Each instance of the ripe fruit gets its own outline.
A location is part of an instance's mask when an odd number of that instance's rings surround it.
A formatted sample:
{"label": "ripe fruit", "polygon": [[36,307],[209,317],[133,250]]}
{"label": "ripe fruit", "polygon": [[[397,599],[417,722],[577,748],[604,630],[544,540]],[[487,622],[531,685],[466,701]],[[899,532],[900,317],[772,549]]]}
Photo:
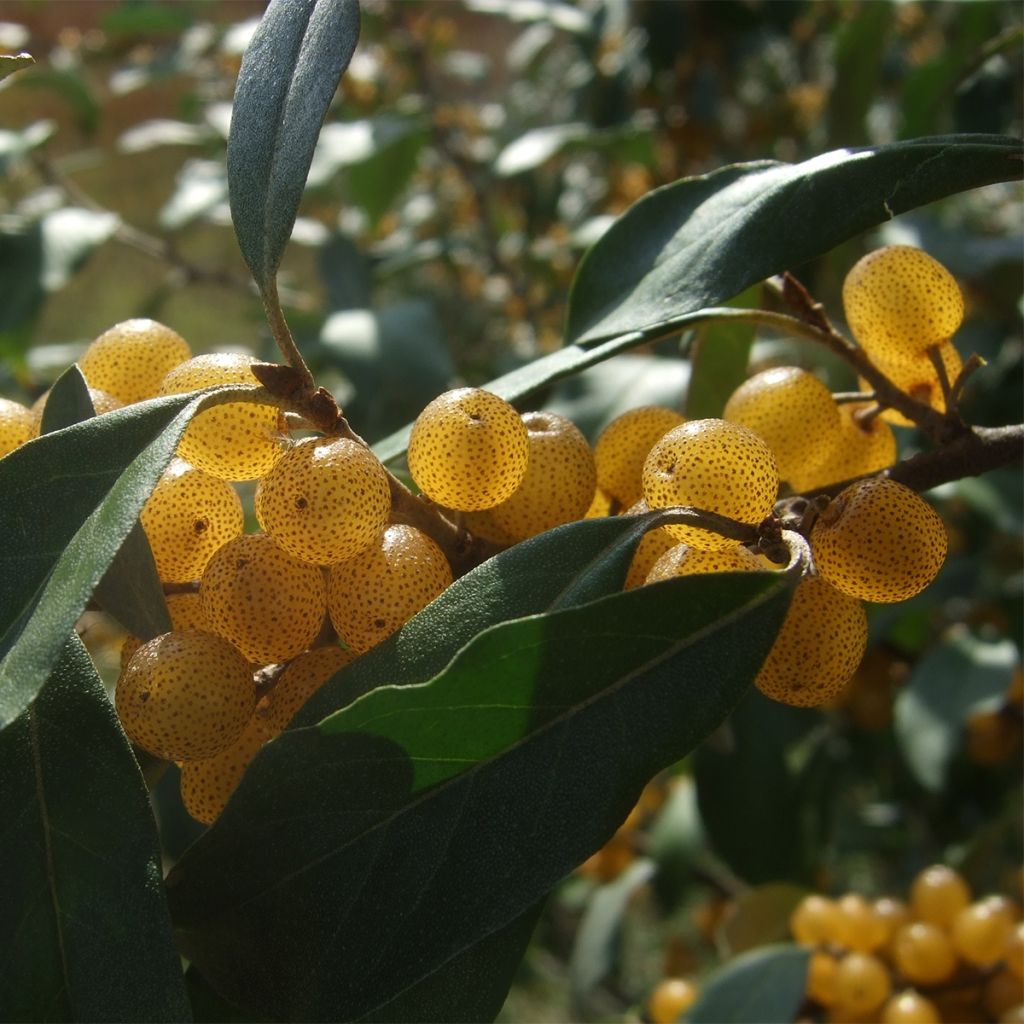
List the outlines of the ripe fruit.
{"label": "ripe fruit", "polygon": [[156,396],[167,373],[190,358],[191,352],[188,342],[169,327],[151,319],[137,318],[118,323],[101,334],[90,344],[78,363],[89,387],[107,392],[125,405]]}
{"label": "ripe fruit", "polygon": [[908,989],[892,996],[882,1008],[880,1019],[883,1024],[940,1024],[941,1019],[938,1009],[933,1002],[912,989]]}
{"label": "ripe fruit", "polygon": [[696,1001],[699,991],[695,983],[683,978],[664,978],[653,990],[648,1000],[648,1012],[653,1024],[671,1024]]}
{"label": "ripe fruit", "polygon": [[[759,436],[743,426],[720,419],[705,419],[685,423],[670,430],[653,446],[644,463],[643,476],[644,495],[651,509],[680,505],[718,513],[751,525],[759,523],[771,512],[778,492],[778,474],[771,450]],[[678,540],[700,549],[711,550],[733,547],[735,541],[708,530],[690,526],[673,524],[666,527]]]}
{"label": "ripe fruit", "polygon": [[884,964],[876,957],[868,953],[852,952],[845,955],[839,962],[835,978],[836,1006],[842,1011],[855,1016],[866,1016],[882,1005],[891,993],[891,982],[889,973]]}
{"label": "ripe fruit", "polygon": [[865,600],[880,602],[898,602],[912,597],[924,589],[936,576],[946,557],[948,543],[945,527],[940,517],[918,494],[901,484],[886,478],[874,477],[855,482],[841,492],[821,514],[812,531],[810,541],[816,565],[821,575],[843,593]]}
{"label": "ripe fruit", "polygon": [[163,473],[142,510],[140,517],[152,550],[160,579],[165,582],[185,582],[198,579],[215,551],[226,542],[241,534],[244,526],[244,512],[238,495],[230,484],[197,469],[183,460],[175,458]]}
{"label": "ripe fruit", "polygon": [[333,645],[309,649],[291,661],[267,693],[258,700],[254,717],[269,736],[275,736],[285,729],[293,717],[319,687],[357,656],[356,651]]}
{"label": "ripe fruit", "polygon": [[1012,929],[1013,920],[1003,909],[979,900],[961,909],[952,920],[950,932],[954,948],[963,960],[980,967],[992,967],[1003,958],[1006,942]]}
{"label": "ripe fruit", "polygon": [[797,904],[789,918],[790,931],[797,943],[812,946],[827,945],[837,941],[842,931],[842,917],[836,902],[819,894],[812,893],[806,896]]}
{"label": "ripe fruit", "polygon": [[846,893],[838,901],[837,905],[841,914],[843,936],[842,945],[851,950],[864,953],[870,953],[880,948],[886,941],[889,930],[887,924],[877,914],[873,905],[858,893]]}
{"label": "ripe fruit", "polygon": [[289,555],[267,534],[246,534],[238,537],[219,548],[208,564],[200,583],[202,606],[211,628],[234,644],[251,663],[265,664],[289,661],[311,645],[322,627],[326,609],[326,587],[322,570]]}
{"label": "ripe fruit", "polygon": [[[198,468],[224,480],[241,481],[257,479],[267,474],[281,453],[284,430],[283,418],[277,407],[247,402],[229,402],[204,409],[191,420],[179,444],[179,454]],[[162,396],[195,391],[216,385],[237,384],[258,385],[258,381],[249,368],[257,359],[237,353],[211,353],[194,357],[170,370],[163,379],[159,391]]]}
{"label": "ripe fruit", "polygon": [[862,257],[847,274],[843,287],[843,305],[850,330],[858,341],[869,353],[896,358],[922,353],[928,348],[951,337],[961,324],[964,313],[963,297],[955,280],[942,264],[921,250],[910,246],[896,245],[880,248]]}
{"label": "ripe fruit", "polygon": [[232,744],[241,734],[255,707],[255,688],[249,663],[229,641],[206,632],[192,631],[166,633],[145,643],[134,653],[118,681],[115,693],[115,707],[126,733],[134,743],[161,758],[178,761],[210,757]]}
{"label": "ripe fruit", "polygon": [[816,949],[809,958],[806,985],[806,995],[823,1006],[832,1006],[836,1001],[836,976],[838,968],[838,962],[835,956],[821,949]]}
{"label": "ripe fruit", "polygon": [[840,441],[840,414],[829,390],[821,380],[807,371],[796,367],[777,367],[757,373],[738,387],[727,401],[723,415],[725,419],[742,425],[758,434],[772,449],[781,479],[792,482],[794,478],[814,472],[834,454]]}
{"label": "ripe fruit", "polygon": [[407,456],[410,473],[422,493],[440,505],[462,511],[489,509],[512,496],[526,472],[528,453],[528,435],[526,426],[514,408],[498,396],[480,389],[466,387],[444,393],[429,403],[416,419],[411,432]]}
{"label": "ripe fruit", "polygon": [[[624,583],[624,591],[644,585],[651,569],[660,556],[678,544],[677,538],[664,527],[658,527],[646,531],[635,549]],[[638,515],[649,511],[646,501],[641,499],[622,514],[629,515]]]}
{"label": "ripe fruit", "polygon": [[674,544],[672,548],[662,554],[653,565],[646,578],[647,584],[679,576],[711,573],[763,571],[770,568],[766,561],[738,543],[731,548],[712,551],[703,551],[684,544]]}
{"label": "ripe fruit", "polygon": [[584,514],[583,518],[592,518],[605,517],[611,515],[613,502],[614,500],[609,494],[599,487],[597,487],[588,508]]}
{"label": "ripe fruit", "polygon": [[[918,401],[941,413],[946,412],[946,397],[937,372],[928,354],[899,359],[875,359],[877,366],[899,389]],[[959,352],[953,344],[947,341],[939,344],[933,348],[941,358],[947,381],[950,386],[955,382],[963,367],[963,362]],[[895,409],[886,407],[878,416],[886,422],[900,426],[914,426],[913,422]],[[869,390],[871,386],[861,378],[858,383],[862,389]]]}
{"label": "ripe fruit", "polygon": [[522,481],[511,496],[490,510],[492,522],[514,540],[522,540],[584,516],[594,496],[596,484],[594,456],[584,436],[570,420],[549,412],[528,412],[521,416],[528,433],[528,463]]}
{"label": "ripe fruit", "polygon": [[652,405],[632,409],[610,421],[597,437],[594,448],[598,487],[617,501],[622,508],[630,508],[643,494],[642,476],[644,462],[652,446],[671,429],[684,423],[685,419],[680,413],[666,407]]}
{"label": "ripe fruit", "polygon": [[755,680],[757,686],[767,697],[797,707],[814,707],[828,702],[845,686],[861,661],[867,644],[867,616],[861,602],[838,591],[820,576],[804,577],[797,587],[781,629]]}
{"label": "ripe fruit", "polygon": [[314,564],[326,565],[352,557],[374,543],[386,524],[391,510],[391,497],[387,473],[375,455],[365,446],[346,438],[308,438],[288,449],[259,483],[255,499],[255,509],[259,523],[284,550],[295,557]]}
{"label": "ripe fruit", "polygon": [[839,438],[829,457],[814,471],[800,469],[788,479],[795,492],[802,492],[877,472],[895,463],[897,456],[897,443],[891,428],[880,416],[873,417],[865,423],[856,417],[859,412],[871,407],[874,403],[845,403],[839,406]]}
{"label": "ripe fruit", "polygon": [[909,982],[925,985],[937,984],[951,977],[957,967],[957,957],[947,933],[940,926],[924,921],[915,921],[900,928],[893,938],[891,953],[894,965]]}
{"label": "ripe fruit", "polygon": [[956,915],[970,904],[971,894],[966,882],[957,871],[945,865],[937,864],[923,869],[913,880],[910,891],[910,906],[915,918],[946,928],[950,927]]}
{"label": "ripe fruit", "polygon": [[204,824],[212,824],[220,815],[229,798],[236,788],[249,765],[269,737],[261,722],[253,716],[246,724],[241,734],[230,746],[209,758],[187,761],[181,766],[179,786],[183,803],[190,816]]}
{"label": "ripe fruit", "polygon": [[29,440],[37,434],[35,418],[30,409],[19,403],[5,398],[0,398],[0,457],[4,456]]}
{"label": "ripe fruit", "polygon": [[381,642],[439,595],[452,581],[451,569],[441,549],[424,533],[408,525],[392,525],[387,527],[375,545],[351,559],[332,566],[329,573],[328,606],[331,622],[348,647],[361,653]]}

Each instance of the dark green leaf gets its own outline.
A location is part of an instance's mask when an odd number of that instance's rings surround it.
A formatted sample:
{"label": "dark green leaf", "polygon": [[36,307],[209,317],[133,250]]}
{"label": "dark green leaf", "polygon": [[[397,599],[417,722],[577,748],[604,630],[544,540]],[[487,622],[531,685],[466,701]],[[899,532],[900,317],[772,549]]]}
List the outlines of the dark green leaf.
{"label": "dark green leaf", "polygon": [[681,1019],[689,1024],[762,1024],[794,1020],[804,997],[810,950],[790,945],[775,945],[753,950],[738,957],[716,972],[703,986],[697,1001]]}
{"label": "dark green leaf", "polygon": [[38,697],[0,737],[0,814],[4,823],[0,862],[4,879],[0,900],[0,1004],[4,1020],[178,1021],[191,1019],[161,881],[159,843],[141,775],[101,683],[79,639],[73,636],[63,647]]}
{"label": "dark green leaf", "polygon": [[615,831],[653,775],[682,756],[726,716],[754,676],[782,621],[793,582],[787,574],[727,574],[673,580],[549,614],[501,623],[474,638],[445,670],[424,686],[381,687],[317,726],[284,733],[260,752],[220,819],[181,859],[168,877],[169,898],[184,952],[224,996],[274,1016],[338,1020],[369,1014],[519,916]]}
{"label": "dark green leaf", "polygon": [[6,542],[0,556],[0,728],[9,725],[36,696],[89,597],[137,519],[139,511],[169,461],[190,418],[200,407],[231,391],[234,400],[259,393],[258,389],[230,388],[220,392],[178,395],[139,403],[36,438],[0,459],[0,531]]}
{"label": "dark green leaf", "polygon": [[95,415],[95,411],[89,392],[88,386],[77,364],[72,364],[57,379],[47,393],[40,426],[40,433],[49,433],[81,422]]}
{"label": "dark green leaf", "polygon": [[965,630],[955,632],[942,644],[928,651],[916,665],[909,681],[897,697],[894,708],[894,726],[896,735],[911,771],[921,784],[931,791],[939,791],[945,782],[947,769],[962,740],[965,720],[971,712],[996,704],[1005,694],[1021,654],[1010,640],[982,640]]}
{"label": "dark green leaf", "polygon": [[657,189],[636,203],[609,229],[584,257],[571,290],[567,332],[568,341],[584,344],[654,326],[736,296],[746,287],[821,255],[843,241],[909,209],[961,191],[1022,176],[1021,140],[1000,136],[941,136],[858,150],[835,150],[796,165],[765,161],[730,166]]}
{"label": "dark green leaf", "polygon": [[34,62],[34,58],[28,53],[20,53],[18,54],[0,54],[0,80],[2,80],[15,72],[31,66]]}
{"label": "dark green leaf", "polygon": [[261,291],[270,288],[293,226],[320,129],[339,80],[351,58],[359,33],[359,10],[357,0],[272,0],[243,57],[234,99],[227,154],[227,164],[231,212],[241,251]]}

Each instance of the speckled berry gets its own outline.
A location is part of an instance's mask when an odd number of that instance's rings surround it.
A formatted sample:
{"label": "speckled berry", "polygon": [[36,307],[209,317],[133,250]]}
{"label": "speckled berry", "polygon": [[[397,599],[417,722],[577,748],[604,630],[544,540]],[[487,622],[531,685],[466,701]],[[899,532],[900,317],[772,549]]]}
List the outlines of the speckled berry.
{"label": "speckled berry", "polygon": [[[224,480],[241,481],[257,479],[267,474],[282,453],[285,426],[282,414],[275,406],[246,402],[227,402],[204,409],[191,420],[179,444],[179,454],[198,468]],[[194,357],[174,368],[163,378],[159,394],[166,395],[185,393],[218,385],[245,384],[254,386],[259,383],[249,367],[258,360],[252,357],[235,353],[212,353]]]}
{"label": "speckled berry", "polygon": [[185,762],[181,767],[179,784],[183,805],[190,816],[201,823],[210,825],[219,817],[250,764],[269,737],[260,721],[253,717],[246,724],[240,736],[228,747],[212,757]]}
{"label": "speckled berry", "polygon": [[816,565],[821,575],[843,593],[865,600],[886,603],[906,600],[923,590],[937,575],[946,557],[948,544],[945,526],[936,511],[915,492],[901,484],[883,477],[874,477],[856,482],[843,490],[820,515],[811,533],[810,541]]}
{"label": "speckled berry", "polygon": [[331,567],[328,594],[328,605],[331,622],[348,647],[363,653],[385,639],[440,594],[452,581],[451,569],[443,553],[434,541],[415,528],[405,525],[392,525],[386,528],[377,544],[353,558]]}
{"label": "speckled berry", "polygon": [[897,443],[891,427],[878,416],[865,419],[862,414],[873,407],[873,403],[856,402],[839,405],[840,425],[839,442],[828,459],[814,471],[801,472],[791,477],[789,481],[796,492],[806,492],[832,484],[875,473],[894,464],[897,457]]}
{"label": "speckled berry", "polygon": [[462,513],[462,525],[475,537],[504,549],[518,542],[516,538],[496,522],[493,514],[494,508]]}
{"label": "speckled berry", "polygon": [[847,274],[843,287],[843,305],[850,330],[861,346],[871,354],[898,358],[923,353],[926,349],[951,337],[960,326],[964,315],[964,301],[957,282],[943,265],[922,250],[906,245],[894,245],[878,249],[862,257]]}
{"label": "speckled berry", "polygon": [[250,665],[239,651],[221,637],[198,631],[164,633],[139,647],[118,680],[115,695],[116,710],[126,733],[133,742],[157,757],[178,761],[210,757],[229,746],[240,736],[255,708],[255,689]]}
{"label": "speckled berry", "polygon": [[615,501],[608,493],[601,488],[597,487],[589,505],[582,518],[586,519],[606,517],[612,515],[612,508]]}
{"label": "speckled berry", "polygon": [[647,584],[680,576],[728,572],[752,572],[769,570],[772,566],[765,559],[735,542],[733,547],[710,551],[697,549],[685,544],[676,544],[658,558],[651,568],[646,578]]}
{"label": "speckled berry", "polygon": [[769,369],[756,374],[738,387],[727,401],[723,415],[726,420],[740,424],[757,433],[768,445],[774,454],[780,478],[790,482],[802,474],[813,472],[832,456],[840,442],[840,419],[839,410],[827,386],[816,376],[801,368],[789,366]]}
{"label": "speckled berry", "polygon": [[240,498],[230,484],[197,469],[181,459],[174,459],[162,475],[142,510],[140,518],[152,551],[160,579],[165,582],[187,582],[200,578],[210,558],[220,546],[243,532],[244,514]]}
{"label": "speckled berry", "polygon": [[[681,505],[717,513],[751,525],[759,524],[771,511],[777,496],[779,479],[774,456],[765,441],[748,428],[720,419],[704,419],[685,423],[670,430],[652,448],[644,464],[643,481],[645,498],[652,509]],[[702,549],[711,550],[731,547],[735,541],[712,531],[692,526],[675,524],[665,527],[680,541]]]}
{"label": "speckled berry", "polygon": [[289,555],[267,534],[247,534],[236,538],[219,548],[208,564],[200,583],[202,607],[212,629],[233,643],[254,665],[289,661],[311,645],[323,625],[326,609],[326,586],[322,570]]}
{"label": "speckled berry", "polygon": [[514,408],[495,394],[476,388],[461,388],[444,393],[426,406],[413,425],[408,450],[408,466],[414,481],[425,495],[442,506],[463,511],[474,511],[491,508],[510,497],[518,487],[526,471],[528,452],[527,428]]}
{"label": "speckled berry", "polygon": [[293,717],[312,695],[341,669],[353,661],[357,655],[356,651],[335,645],[311,648],[290,662],[267,693],[258,700],[255,716],[269,736],[275,736],[285,729]]}
{"label": "speckled berry", "polygon": [[[876,366],[901,390],[916,400],[940,413],[946,412],[946,396],[936,369],[928,353],[900,359],[875,359]],[[935,345],[934,350],[940,356],[948,384],[952,387],[963,367],[963,362],[959,350],[949,341]],[[893,425],[909,427],[915,425],[912,421],[892,407],[881,410],[880,418]],[[864,390],[870,390],[870,385],[861,378],[858,385]]]}
{"label": "speckled berry", "polygon": [[[109,393],[90,386],[87,390],[95,415],[101,415],[123,407],[124,403]],[[34,401],[31,407],[34,421],[34,434],[38,435],[42,429],[42,420],[50,390],[48,389]]]}
{"label": "speckled berry", "polygon": [[606,425],[595,441],[594,450],[598,487],[617,501],[622,508],[629,508],[643,496],[642,472],[645,460],[652,447],[670,430],[684,423],[685,419],[679,412],[663,406],[649,405],[630,410],[618,416]]}
{"label": "speckled berry", "polygon": [[98,336],[88,347],[79,361],[79,366],[89,386],[109,393],[123,403],[128,404],[156,396],[167,372],[192,357],[189,345],[178,333],[161,323],[150,319],[136,318],[116,324]]}
{"label": "speckled berry", "polygon": [[3,457],[35,436],[38,432],[35,417],[30,409],[18,402],[0,397],[0,457]]}
{"label": "speckled berry", "polygon": [[846,685],[861,661],[867,645],[867,617],[861,601],[841,593],[816,575],[802,580],[795,591],[781,629],[755,680],[757,687],[767,696],[782,703],[800,707],[814,707],[827,703]]}
{"label": "speckled berry", "polygon": [[391,498],[387,473],[377,457],[365,446],[348,438],[308,438],[289,448],[260,482],[255,496],[255,509],[259,523],[283,549],[295,557],[314,564],[326,565],[352,557],[375,542],[388,520],[391,508]]}
{"label": "speckled berry", "polygon": [[552,413],[540,411],[524,413],[522,419],[527,429],[529,450],[526,473],[513,495],[490,510],[493,522],[509,536],[518,541],[583,517],[592,501],[596,486],[596,473],[593,454],[584,436],[570,420]]}
{"label": "speckled berry", "polygon": [[[197,591],[175,592],[164,596],[173,632],[183,632],[189,630],[198,630],[206,632],[212,632],[202,610],[200,597]],[[120,655],[120,671],[125,669],[131,657],[143,642],[138,636],[130,634],[123,639]]]}

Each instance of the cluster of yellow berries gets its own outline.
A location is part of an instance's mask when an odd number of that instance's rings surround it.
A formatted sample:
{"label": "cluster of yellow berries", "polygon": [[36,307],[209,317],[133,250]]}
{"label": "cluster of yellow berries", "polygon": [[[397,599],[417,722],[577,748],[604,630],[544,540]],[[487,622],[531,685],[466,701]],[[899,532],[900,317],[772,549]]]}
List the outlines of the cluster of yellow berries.
{"label": "cluster of yellow berries", "polygon": [[833,899],[814,894],[802,898],[789,919],[794,941],[813,948],[808,969],[806,993],[811,1013],[823,1012],[827,1021],[890,1024],[936,1024],[940,1022],[1018,1022],[1024,1020],[1024,931],[1020,905],[1003,895],[974,896],[964,878],[951,867],[936,864],[921,871],[912,882],[906,900],[886,897],[872,901],[855,892]]}

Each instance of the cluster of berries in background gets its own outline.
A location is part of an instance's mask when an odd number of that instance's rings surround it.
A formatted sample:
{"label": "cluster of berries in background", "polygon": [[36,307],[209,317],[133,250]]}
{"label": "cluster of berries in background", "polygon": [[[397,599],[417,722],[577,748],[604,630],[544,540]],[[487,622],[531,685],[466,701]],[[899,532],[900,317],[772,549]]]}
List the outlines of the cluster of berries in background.
{"label": "cluster of berries in background", "polygon": [[[168,602],[173,632],[144,643],[127,638],[114,702],[131,741],[157,757],[180,764],[184,805],[200,822],[213,822],[259,747],[283,729],[312,692],[343,666],[385,639],[453,582],[446,552],[424,531],[393,519],[393,478],[367,446],[352,437],[324,437],[296,425],[276,406],[229,400],[196,414],[140,516]],[[411,480],[448,525],[498,549],[578,519],[688,505],[754,528],[771,518],[782,493],[808,493],[852,480],[820,506],[807,532],[814,565],[799,584],[781,632],[755,682],[766,695],[789,704],[814,707],[833,699],[855,673],[867,645],[865,602],[897,602],[919,593],[938,574],[947,553],[946,531],[936,511],[910,488],[877,474],[897,459],[891,423],[903,418],[871,399],[838,403],[818,377],[799,367],[776,367],[751,376],[729,399],[722,418],[687,421],[673,409],[650,406],[632,410],[610,423],[591,446],[573,422],[548,411],[520,413],[500,397],[478,388],[456,388],[431,402],[414,423],[407,452]],[[868,255],[852,269],[843,288],[846,314],[860,347],[907,393],[938,411],[944,410],[961,362],[949,339],[964,314],[959,288],[945,269],[920,250],[891,246]],[[142,400],[220,385],[256,383],[251,357],[227,352],[194,356],[175,331],[149,320],[131,320],[111,328],[91,344],[79,362],[97,414]],[[630,588],[688,574],[779,570],[759,549],[700,526],[678,523],[651,530],[639,545],[625,585]],[[31,409],[6,400],[0,408],[0,455],[38,434],[46,395]]]}

